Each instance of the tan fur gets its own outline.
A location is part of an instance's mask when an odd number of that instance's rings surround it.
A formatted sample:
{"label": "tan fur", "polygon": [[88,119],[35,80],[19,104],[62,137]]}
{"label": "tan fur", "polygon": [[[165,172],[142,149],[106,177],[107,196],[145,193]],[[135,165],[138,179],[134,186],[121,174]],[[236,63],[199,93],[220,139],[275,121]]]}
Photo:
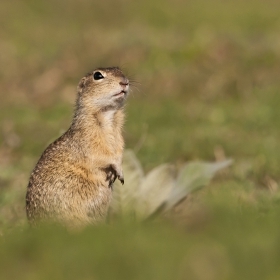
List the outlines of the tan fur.
{"label": "tan fur", "polygon": [[[82,78],[78,86],[78,94],[75,113],[71,126],[61,137],[47,147],[32,172],[27,190],[26,201],[26,210],[29,221],[35,223],[40,220],[49,220],[61,222],[68,225],[73,226],[99,222],[105,219],[112,194],[112,185],[116,178],[123,180],[121,163],[124,145],[122,134],[122,128],[124,120],[123,105],[126,98],[129,85],[128,81],[119,68],[113,67],[111,68],[100,68],[88,74]],[[92,76],[98,71],[105,78],[96,80]],[[114,96],[120,92],[120,96]]]}

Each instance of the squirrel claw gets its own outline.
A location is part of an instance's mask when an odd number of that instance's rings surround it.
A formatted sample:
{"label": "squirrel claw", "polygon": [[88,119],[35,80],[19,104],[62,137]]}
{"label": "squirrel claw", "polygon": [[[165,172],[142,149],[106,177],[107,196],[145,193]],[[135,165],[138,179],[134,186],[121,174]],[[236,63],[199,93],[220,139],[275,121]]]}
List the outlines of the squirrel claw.
{"label": "squirrel claw", "polygon": [[118,178],[122,185],[124,184],[124,178],[120,176]]}
{"label": "squirrel claw", "polygon": [[124,182],[124,178],[123,174],[122,169],[118,168],[115,164],[112,164],[111,166],[115,172],[116,175],[119,180],[122,184],[123,186]]}

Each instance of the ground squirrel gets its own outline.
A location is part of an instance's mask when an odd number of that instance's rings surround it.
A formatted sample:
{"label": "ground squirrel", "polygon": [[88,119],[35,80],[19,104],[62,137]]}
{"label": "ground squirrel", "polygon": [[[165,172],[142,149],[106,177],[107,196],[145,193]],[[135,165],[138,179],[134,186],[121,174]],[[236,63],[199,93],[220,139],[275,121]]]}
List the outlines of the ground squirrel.
{"label": "ground squirrel", "polygon": [[124,145],[122,134],[122,128],[124,120],[123,105],[128,93],[129,81],[118,67],[99,68],[83,77],[79,83],[77,89],[78,94],[75,112],[71,126],[63,135],[46,148],[34,169],[31,175],[26,196],[26,210],[28,219],[32,223],[42,220],[50,220],[72,225],[95,223],[105,219],[112,194],[112,185],[116,178],[124,182],[121,163]]}

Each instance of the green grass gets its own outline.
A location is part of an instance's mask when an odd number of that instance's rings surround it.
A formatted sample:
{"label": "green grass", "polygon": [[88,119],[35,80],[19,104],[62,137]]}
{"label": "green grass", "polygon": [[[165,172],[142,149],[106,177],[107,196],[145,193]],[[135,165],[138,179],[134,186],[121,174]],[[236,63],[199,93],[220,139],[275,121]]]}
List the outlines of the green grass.
{"label": "green grass", "polygon": [[[280,133],[280,79],[280,35],[279,1],[224,1],[218,0],[178,1],[72,1],[4,1],[0,5],[0,65],[0,199],[0,245],[1,279],[64,279],[110,279],[253,279],[279,279],[279,231]],[[198,159],[212,161],[226,156],[235,159],[232,167],[218,175],[206,189],[195,193],[174,211],[171,216],[153,224],[137,225],[113,225],[88,229],[72,235],[56,228],[43,228],[37,231],[27,229],[24,205],[24,198],[30,172],[46,146],[68,128],[71,120],[76,87],[82,75],[96,67],[118,65],[135,81],[126,109],[127,116],[124,134],[127,148],[134,149],[146,172],[166,161],[181,166],[184,162]]]}
{"label": "green grass", "polygon": [[[6,279],[13,279],[19,277],[23,279],[116,279],[244,279],[277,279],[280,272],[278,263],[279,255],[279,223],[275,223],[280,215],[279,198],[273,198],[263,194],[257,194],[249,201],[245,201],[241,198],[232,195],[232,191],[228,189],[203,193],[203,206],[193,210],[193,215],[185,225],[165,222],[140,225],[136,224],[125,225],[121,224],[89,228],[81,232],[73,233],[67,233],[64,229],[43,227],[35,231],[31,231],[27,229],[12,230],[0,240],[1,278]],[[239,188],[239,196],[245,191]]]}

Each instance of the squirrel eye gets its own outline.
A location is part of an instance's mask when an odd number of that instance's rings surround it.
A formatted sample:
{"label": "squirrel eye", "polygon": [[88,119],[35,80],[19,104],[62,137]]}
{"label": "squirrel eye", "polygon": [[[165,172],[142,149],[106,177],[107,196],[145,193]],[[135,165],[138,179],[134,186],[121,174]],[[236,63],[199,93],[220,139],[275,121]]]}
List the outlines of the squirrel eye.
{"label": "squirrel eye", "polygon": [[93,76],[94,80],[99,80],[104,78],[102,74],[99,72],[95,72]]}

